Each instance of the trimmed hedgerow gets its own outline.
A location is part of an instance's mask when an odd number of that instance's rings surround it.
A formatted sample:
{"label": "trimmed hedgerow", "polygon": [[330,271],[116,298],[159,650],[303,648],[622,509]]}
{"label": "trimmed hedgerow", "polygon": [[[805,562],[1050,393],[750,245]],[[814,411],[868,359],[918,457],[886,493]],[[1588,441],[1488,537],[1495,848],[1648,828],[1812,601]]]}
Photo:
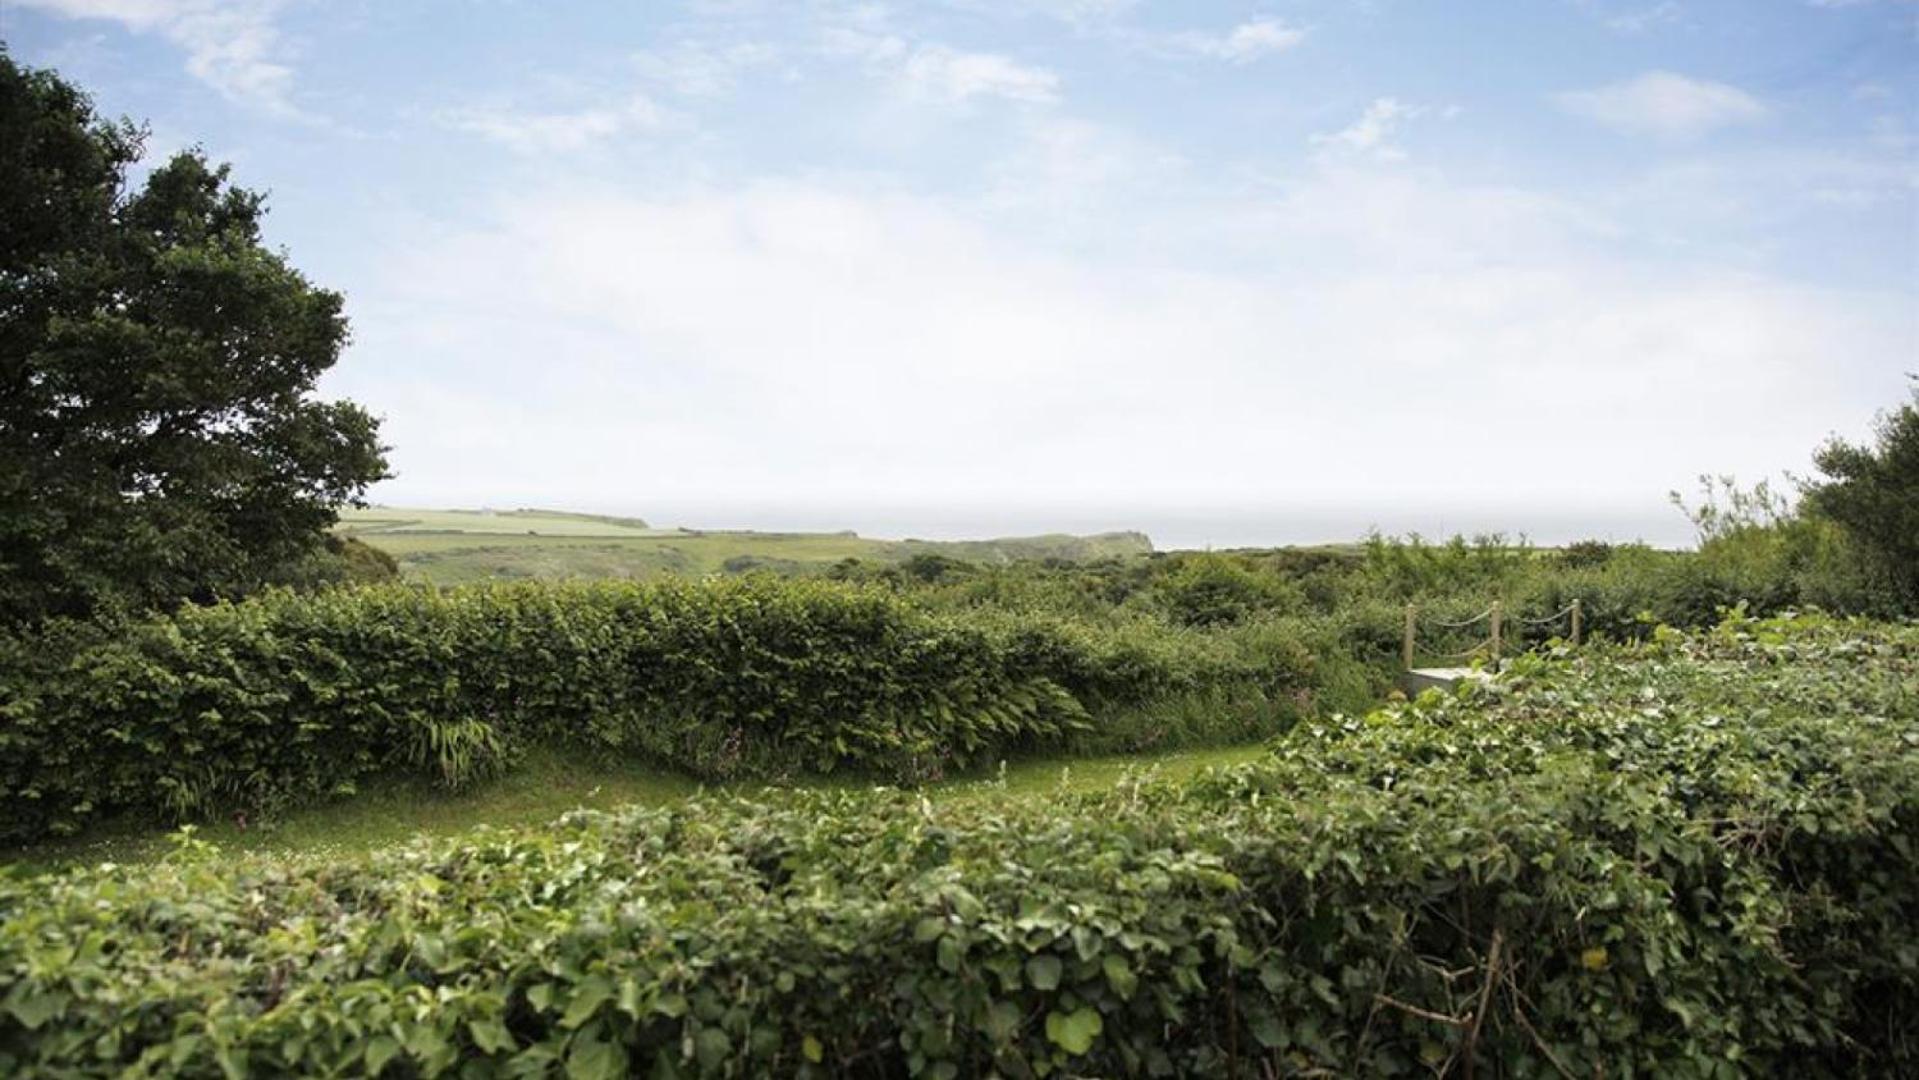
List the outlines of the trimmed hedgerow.
{"label": "trimmed hedgerow", "polygon": [[[1313,671],[1306,655],[1282,642],[1235,650],[1163,635],[1077,627],[1057,621],[928,612],[881,588],[761,577],[703,582],[530,584],[437,591],[394,585],[308,594],[278,593],[114,628],[60,627],[33,638],[0,641],[0,841],[28,841],[112,813],[183,819],[225,809],[262,809],[351,790],[354,781],[378,770],[411,770],[455,786],[510,766],[516,751],[535,743],[631,754],[707,779],[768,778],[854,769],[892,780],[922,780],[959,765],[1046,746],[1152,745],[1172,736],[1132,713],[1162,699],[1199,698],[1213,706],[1220,735],[1270,734],[1299,710]],[[1116,718],[1108,731],[1088,710]]]}
{"label": "trimmed hedgerow", "polygon": [[191,840],[167,863],[0,882],[0,1074],[60,1075],[873,1076],[1752,1075],[1909,1075],[1919,1062],[1909,1019],[1919,1002],[1919,631],[1808,620],[1744,622],[1576,658],[1527,659],[1493,687],[1391,708],[1361,721],[1299,725],[1265,761],[1179,785],[1140,782],[1100,796],[929,804],[901,792],[806,794],[764,801],[701,799],[670,809],[574,815],[547,829],[488,833],[345,861],[222,859]]}

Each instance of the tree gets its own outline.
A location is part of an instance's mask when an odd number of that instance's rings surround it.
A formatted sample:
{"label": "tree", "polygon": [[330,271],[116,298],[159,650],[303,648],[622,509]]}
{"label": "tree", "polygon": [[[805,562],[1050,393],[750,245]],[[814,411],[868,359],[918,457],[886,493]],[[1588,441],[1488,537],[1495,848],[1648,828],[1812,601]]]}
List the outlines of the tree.
{"label": "tree", "polygon": [[1876,426],[1876,446],[1854,445],[1835,437],[1815,454],[1814,463],[1827,480],[1808,485],[1805,504],[1810,511],[1838,523],[1855,542],[1878,562],[1909,611],[1919,604],[1919,380],[1916,376],[1911,400],[1892,413],[1881,415]]}
{"label": "tree", "polygon": [[85,94],[53,73],[20,67],[0,47],[0,619],[12,623],[112,609],[143,609],[241,594],[322,553],[337,510],[387,473],[375,419],[355,404],[316,399],[315,380],[337,361],[348,332],[339,294],[316,287],[261,241],[262,196],[230,185],[229,170],[190,150],[155,168],[138,191],[128,191],[129,169],[142,157],[144,132],[98,118]]}

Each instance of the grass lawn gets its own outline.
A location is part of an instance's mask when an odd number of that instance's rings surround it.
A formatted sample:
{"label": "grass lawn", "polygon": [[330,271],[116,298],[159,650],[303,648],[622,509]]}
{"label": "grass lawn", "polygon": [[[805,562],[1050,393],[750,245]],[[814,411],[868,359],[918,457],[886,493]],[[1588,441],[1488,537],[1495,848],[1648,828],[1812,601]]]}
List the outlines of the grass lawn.
{"label": "grass lawn", "polygon": [[[235,853],[352,853],[398,842],[420,834],[442,836],[482,826],[538,825],[578,808],[607,809],[627,804],[666,805],[706,789],[762,794],[779,790],[759,783],[707,788],[691,778],[652,771],[638,763],[581,763],[549,749],[532,753],[510,774],[454,793],[415,782],[370,781],[355,795],[330,804],[299,809],[280,819],[243,828],[230,820],[199,825],[194,835]],[[1086,791],[1111,786],[1130,774],[1145,773],[1176,778],[1261,757],[1265,749],[1258,743],[1153,754],[1027,760],[930,785],[925,792],[933,801],[1025,797],[1058,790]],[[171,845],[166,833],[130,823],[106,827],[83,838],[0,852],[0,871],[30,872],[84,863],[147,861],[164,855]],[[868,783],[851,778],[821,781],[807,786],[864,787]]]}

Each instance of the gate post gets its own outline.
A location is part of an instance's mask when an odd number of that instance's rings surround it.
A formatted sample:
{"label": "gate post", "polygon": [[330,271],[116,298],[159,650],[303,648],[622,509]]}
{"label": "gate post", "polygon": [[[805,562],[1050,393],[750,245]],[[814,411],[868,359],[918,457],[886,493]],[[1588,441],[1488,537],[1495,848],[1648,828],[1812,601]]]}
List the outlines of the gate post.
{"label": "gate post", "polygon": [[1582,608],[1580,599],[1576,598],[1571,601],[1571,644],[1576,647],[1580,645],[1582,624]]}
{"label": "gate post", "polygon": [[1414,661],[1416,614],[1416,606],[1410,603],[1405,606],[1402,651],[1403,665],[1406,670],[1411,670]]}
{"label": "gate post", "polygon": [[1500,602],[1496,600],[1492,604],[1490,612],[1491,653],[1496,670],[1501,653],[1502,641],[1502,607]]}

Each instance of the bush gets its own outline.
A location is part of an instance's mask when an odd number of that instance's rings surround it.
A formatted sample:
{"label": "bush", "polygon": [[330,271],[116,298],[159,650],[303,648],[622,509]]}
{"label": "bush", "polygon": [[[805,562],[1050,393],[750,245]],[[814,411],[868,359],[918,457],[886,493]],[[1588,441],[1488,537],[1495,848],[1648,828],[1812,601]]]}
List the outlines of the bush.
{"label": "bush", "polygon": [[1161,573],[1151,589],[1154,600],[1173,622],[1190,627],[1210,627],[1237,623],[1258,612],[1292,612],[1304,603],[1298,588],[1277,575],[1257,573],[1232,556],[1207,553],[1186,555],[1173,560],[1173,570]]}
{"label": "bush", "polygon": [[1220,731],[1246,731],[1248,716],[1277,717],[1264,703],[1287,694],[1265,656],[1241,661],[1194,638],[1082,627],[1067,621],[924,610],[881,588],[757,577],[693,583],[522,584],[437,592],[397,586],[263,597],[115,627],[69,626],[0,647],[0,839],[17,842],[72,829],[108,813],[134,813],[180,819],[227,809],[261,809],[351,791],[354,781],[379,770],[405,770],[457,785],[508,766],[517,750],[536,743],[631,754],[707,779],[774,778],[849,769],[909,782],[997,756],[1066,745],[1071,734],[1091,730],[1090,710],[1146,709],[1160,699],[1200,693],[1245,702],[1245,711],[1219,717]]}
{"label": "bush", "polygon": [[1107,795],[929,805],[909,795],[841,792],[768,800],[699,799],[673,809],[573,815],[553,828],[426,844],[349,861],[217,859],[190,840],[168,863],[0,882],[0,1066],[5,1075],[413,1074],[622,1076],[1323,1075],[1911,1075],[1919,1059],[1908,1018],[1919,1004],[1919,699],[1919,631],[1807,620],[1733,621],[1717,631],[1562,659],[1526,660],[1493,688],[1423,699],[1355,722],[1304,724],[1277,742],[1272,759],[1181,785],[1130,783]]}

